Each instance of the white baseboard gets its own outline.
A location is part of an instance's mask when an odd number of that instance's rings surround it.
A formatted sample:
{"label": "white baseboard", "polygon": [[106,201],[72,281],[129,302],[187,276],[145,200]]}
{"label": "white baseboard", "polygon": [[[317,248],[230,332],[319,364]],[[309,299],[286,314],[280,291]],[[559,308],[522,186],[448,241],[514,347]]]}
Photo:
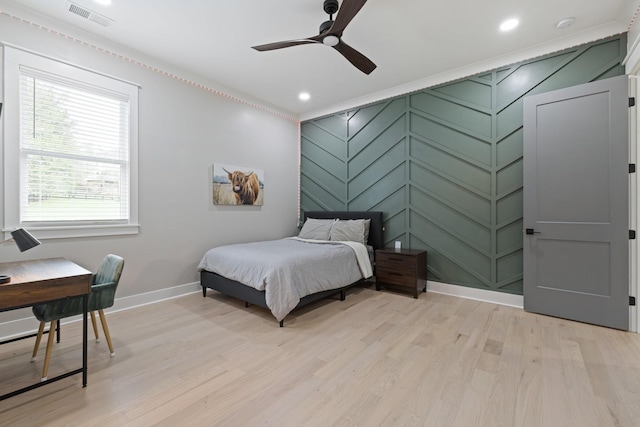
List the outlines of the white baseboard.
{"label": "white baseboard", "polygon": [[430,292],[438,293],[469,299],[493,303],[523,309],[523,296],[494,291],[449,284],[431,281],[427,281],[427,291]]}
{"label": "white baseboard", "polygon": [[[494,291],[473,288],[432,281],[427,281],[427,291],[463,298],[503,305],[523,309],[523,296]],[[113,307],[107,310],[106,313],[121,311],[187,295],[192,293],[201,292],[201,287],[199,281],[187,284],[181,285],[127,297],[116,299]],[[38,322],[27,309],[24,309],[30,316],[12,321],[0,323],[1,341],[37,332]],[[63,324],[69,323],[81,320],[79,315],[65,320]]]}
{"label": "white baseboard", "polygon": [[[191,283],[172,287],[122,298],[116,298],[114,306],[104,311],[107,313],[115,312],[155,303],[201,291],[201,287],[199,282]],[[35,318],[31,313],[31,309],[23,309],[27,317],[6,322],[0,324],[1,335],[0,336],[0,341],[14,338],[30,334],[37,332],[39,322]],[[82,320],[80,315],[65,319],[61,324],[66,324]]]}
{"label": "white baseboard", "polygon": [[[439,293],[464,298],[493,303],[519,308],[523,308],[523,296],[487,290],[478,289],[431,281],[427,281],[427,292]],[[107,313],[120,311],[155,303],[201,291],[200,282],[186,284],[145,293],[116,299],[113,307],[107,310]],[[0,323],[2,333],[0,341],[35,333],[38,327],[38,321],[32,316],[30,311],[24,311],[28,317]],[[64,319],[63,325],[81,320],[81,315]]]}
{"label": "white baseboard", "polygon": [[197,292],[201,292],[202,288],[199,281],[187,284],[180,285],[155,291],[149,292],[128,297],[124,297],[116,300],[113,307],[106,311],[108,312],[116,312],[155,303],[179,297]]}

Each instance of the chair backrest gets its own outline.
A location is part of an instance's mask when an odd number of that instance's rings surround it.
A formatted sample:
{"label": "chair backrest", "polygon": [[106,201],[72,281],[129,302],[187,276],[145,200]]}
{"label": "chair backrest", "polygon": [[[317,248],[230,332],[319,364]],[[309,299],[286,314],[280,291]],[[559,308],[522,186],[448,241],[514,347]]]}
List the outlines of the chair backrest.
{"label": "chair backrest", "polygon": [[108,254],[101,263],[95,275],[94,284],[98,284],[111,282],[115,282],[117,286],[123,270],[124,264],[124,259],[118,255]]}
{"label": "chair backrest", "polygon": [[[92,291],[89,297],[89,311],[109,308],[114,304],[116,291],[124,266],[124,259],[118,255],[109,254],[104,258],[97,271],[93,276],[92,281]],[[99,286],[104,284],[112,284],[105,287]]]}
{"label": "chair backrest", "polygon": [[[124,265],[124,259],[118,255],[109,254],[104,258],[97,271],[92,278],[92,290],[89,295],[88,310],[92,311],[109,308],[114,304],[116,289],[120,279]],[[46,322],[72,316],[77,315],[82,313],[82,297],[70,297],[47,303],[33,305],[32,310],[38,320]]]}

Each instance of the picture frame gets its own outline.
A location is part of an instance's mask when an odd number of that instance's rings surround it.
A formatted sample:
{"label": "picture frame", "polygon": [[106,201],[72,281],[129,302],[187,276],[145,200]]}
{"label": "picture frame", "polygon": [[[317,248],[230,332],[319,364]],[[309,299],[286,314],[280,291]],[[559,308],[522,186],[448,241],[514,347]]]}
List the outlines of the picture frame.
{"label": "picture frame", "polygon": [[222,163],[214,163],[212,177],[213,185],[212,200],[214,205],[245,205],[262,206],[264,201],[264,170],[256,168]]}

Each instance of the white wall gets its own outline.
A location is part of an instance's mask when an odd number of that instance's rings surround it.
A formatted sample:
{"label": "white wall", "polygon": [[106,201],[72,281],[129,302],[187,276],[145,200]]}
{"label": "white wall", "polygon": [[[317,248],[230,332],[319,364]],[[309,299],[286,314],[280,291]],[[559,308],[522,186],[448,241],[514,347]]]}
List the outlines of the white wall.
{"label": "white wall", "polygon": [[[284,237],[294,233],[297,219],[298,123],[286,115],[274,114],[269,105],[259,109],[249,97],[222,89],[225,94],[248,101],[242,102],[217,94],[220,86],[120,46],[111,44],[38,16],[21,11],[19,16],[147,65],[165,70],[174,75],[213,89],[209,91],[134,63],[0,13],[0,41],[19,46],[140,84],[139,135],[139,210],[140,234],[132,236],[49,240],[29,251],[20,253],[12,242],[0,245],[0,262],[60,256],[68,258],[93,271],[107,253],[115,253],[125,257],[125,268],[117,294],[118,299],[150,293],[162,295],[162,290],[199,281],[196,267],[203,253],[210,247],[231,243]],[[211,199],[211,167],[214,161],[263,169],[265,174],[264,206],[213,206]],[[19,310],[0,313],[0,338],[11,334],[7,321],[29,317],[30,311]],[[0,153],[0,179],[3,179],[3,165]],[[16,141],[5,141],[0,131],[0,145]],[[3,210],[0,204],[0,225]]]}

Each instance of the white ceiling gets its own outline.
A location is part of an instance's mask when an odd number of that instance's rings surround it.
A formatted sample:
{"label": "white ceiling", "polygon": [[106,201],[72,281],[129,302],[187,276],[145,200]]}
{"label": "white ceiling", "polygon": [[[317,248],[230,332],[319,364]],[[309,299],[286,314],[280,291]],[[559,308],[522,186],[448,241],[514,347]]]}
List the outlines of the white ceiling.
{"label": "white ceiling", "polygon": [[[526,54],[533,55],[626,31],[634,18],[639,0],[369,0],[343,33],[344,41],[371,59],[378,67],[369,75],[362,74],[333,49],[322,45],[306,45],[266,52],[256,52],[250,46],[316,35],[319,24],[328,18],[322,8],[323,0],[113,0],[111,6],[101,6],[93,0],[73,0],[77,4],[113,20],[113,24],[106,28],[69,12],[69,2],[65,0],[0,0],[0,9],[25,6],[100,36],[135,49],[272,105],[301,119],[329,111],[337,111],[350,103],[367,101],[376,93],[379,97],[431,81],[475,68],[501,65]],[[510,33],[501,33],[498,28],[500,22],[509,17],[519,17],[521,25]],[[575,24],[563,30],[555,28],[556,23],[565,17],[575,17]],[[297,98],[300,91],[309,91],[312,99],[303,103]]]}

